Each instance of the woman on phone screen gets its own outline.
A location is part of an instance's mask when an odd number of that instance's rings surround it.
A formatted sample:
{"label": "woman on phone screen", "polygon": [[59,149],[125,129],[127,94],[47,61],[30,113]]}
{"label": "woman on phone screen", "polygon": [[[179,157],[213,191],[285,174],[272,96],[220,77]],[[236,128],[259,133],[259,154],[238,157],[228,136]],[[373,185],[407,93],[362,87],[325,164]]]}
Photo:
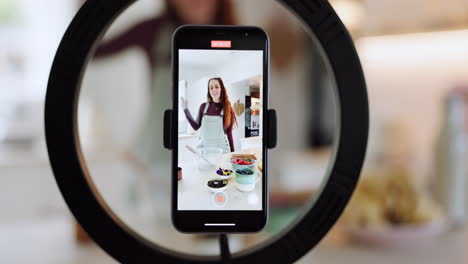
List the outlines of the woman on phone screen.
{"label": "woman on phone screen", "polygon": [[200,141],[198,147],[212,147],[221,148],[224,153],[230,152],[234,152],[234,143],[232,133],[233,127],[237,122],[236,117],[228,97],[227,91],[221,78],[217,77],[209,80],[208,83],[207,102],[201,104],[195,121],[188,109],[188,101],[181,97],[182,104],[187,120],[195,131],[201,128],[200,135]]}

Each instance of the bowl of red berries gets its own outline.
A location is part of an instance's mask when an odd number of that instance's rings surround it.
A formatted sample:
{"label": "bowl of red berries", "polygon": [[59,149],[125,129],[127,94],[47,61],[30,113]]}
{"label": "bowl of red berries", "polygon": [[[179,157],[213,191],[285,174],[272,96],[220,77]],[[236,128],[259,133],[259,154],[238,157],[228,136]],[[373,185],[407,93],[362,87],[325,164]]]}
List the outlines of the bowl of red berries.
{"label": "bowl of red berries", "polygon": [[232,160],[231,158],[231,163],[234,170],[235,171],[239,169],[254,169],[256,159],[246,158],[233,158]]}

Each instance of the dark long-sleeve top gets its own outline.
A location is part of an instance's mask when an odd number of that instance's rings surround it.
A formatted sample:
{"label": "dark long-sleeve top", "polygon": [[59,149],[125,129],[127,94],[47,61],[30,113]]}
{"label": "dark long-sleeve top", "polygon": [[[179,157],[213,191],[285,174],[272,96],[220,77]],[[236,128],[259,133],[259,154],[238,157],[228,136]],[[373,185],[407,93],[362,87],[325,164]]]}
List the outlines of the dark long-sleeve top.
{"label": "dark long-sleeve top", "polygon": [[166,25],[171,25],[175,28],[178,26],[166,16],[164,15],[143,21],[131,27],[121,34],[109,40],[101,42],[95,52],[94,58],[100,58],[114,55],[133,47],[141,48],[145,54],[151,68],[155,68],[157,61],[160,63],[170,63],[171,53],[169,47],[167,50],[167,55],[163,58],[156,58],[157,54],[155,50],[159,47],[156,44],[161,36],[161,29]]}
{"label": "dark long-sleeve top", "polygon": [[[207,103],[202,103],[200,106],[197,117],[196,119],[193,118],[189,110],[184,108],[184,112],[188,121],[194,130],[198,130],[201,127],[203,119],[203,115],[205,107]],[[222,108],[220,103],[217,103],[211,102],[207,110],[207,115],[214,116],[219,116],[221,113]],[[231,152],[234,152],[234,145],[232,133],[233,128],[233,124],[231,122],[231,124],[225,131],[226,134],[230,145]]]}

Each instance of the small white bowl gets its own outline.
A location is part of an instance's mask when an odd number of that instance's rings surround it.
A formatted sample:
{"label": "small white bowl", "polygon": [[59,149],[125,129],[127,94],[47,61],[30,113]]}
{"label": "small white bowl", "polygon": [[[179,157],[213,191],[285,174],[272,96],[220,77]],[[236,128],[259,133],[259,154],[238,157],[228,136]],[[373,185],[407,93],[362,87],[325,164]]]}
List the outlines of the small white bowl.
{"label": "small white bowl", "polygon": [[231,178],[235,173],[233,172],[229,175],[219,175],[217,172],[216,174],[219,179],[227,180]]}
{"label": "small white bowl", "polygon": [[236,187],[241,191],[245,192],[249,192],[255,189],[256,183],[248,184],[240,184],[236,182]]}
{"label": "small white bowl", "polygon": [[224,192],[227,187],[227,184],[225,187],[219,188],[212,188],[208,186],[206,187],[210,190],[209,191],[213,193]]}
{"label": "small white bowl", "polygon": [[[210,192],[214,193],[221,192],[225,191],[227,187],[227,183],[224,187],[218,188],[213,188],[207,185],[207,184],[206,182],[206,186]],[[218,179],[221,181],[224,179]],[[214,180],[218,180],[216,179],[211,179]]]}
{"label": "small white bowl", "polygon": [[222,175],[224,176],[220,175],[217,174],[218,177],[223,180],[227,180],[231,178],[233,174],[226,176]]}

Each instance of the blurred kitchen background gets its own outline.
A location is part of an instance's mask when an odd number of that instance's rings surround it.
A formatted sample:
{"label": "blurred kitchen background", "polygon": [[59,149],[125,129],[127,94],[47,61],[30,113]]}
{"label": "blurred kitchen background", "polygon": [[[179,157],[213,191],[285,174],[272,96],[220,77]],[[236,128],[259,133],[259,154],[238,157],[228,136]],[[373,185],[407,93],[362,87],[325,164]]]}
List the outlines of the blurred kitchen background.
{"label": "blurred kitchen background", "polygon": [[[332,4],[351,32],[365,72],[370,102],[370,135],[368,152],[360,183],[344,215],[319,246],[301,259],[298,263],[467,263],[468,228],[466,224],[468,205],[467,137],[468,123],[468,0],[333,0]],[[44,138],[43,110],[48,74],[58,44],[67,26],[83,0],[50,0],[46,3],[29,0],[0,0],[0,263],[116,263],[90,241],[71,216],[57,188],[48,161]],[[168,64],[159,64],[161,72],[154,72],[153,62],[128,33],[137,25],[165,14],[166,0],[140,0],[121,15],[97,45],[103,48],[107,42],[116,44],[92,60],[86,70],[79,101],[79,131],[82,148],[93,182],[108,205],[130,227],[150,240],[166,247],[195,254],[219,254],[215,237],[178,234],[170,224],[168,180],[154,174],[153,165],[138,158],[133,148],[144,129],[155,74],[167,77]],[[256,1],[232,0],[230,12],[236,23],[261,26],[269,33],[271,40],[271,107],[279,112],[279,146],[270,152],[271,213],[268,227],[259,234],[230,236],[230,247],[236,252],[262,242],[286,228],[308,207],[326,179],[326,171],[332,162],[336,140],[337,118],[333,75],[321,49],[296,17],[276,1],[266,0]],[[158,39],[167,39],[172,32],[161,32]]]}

